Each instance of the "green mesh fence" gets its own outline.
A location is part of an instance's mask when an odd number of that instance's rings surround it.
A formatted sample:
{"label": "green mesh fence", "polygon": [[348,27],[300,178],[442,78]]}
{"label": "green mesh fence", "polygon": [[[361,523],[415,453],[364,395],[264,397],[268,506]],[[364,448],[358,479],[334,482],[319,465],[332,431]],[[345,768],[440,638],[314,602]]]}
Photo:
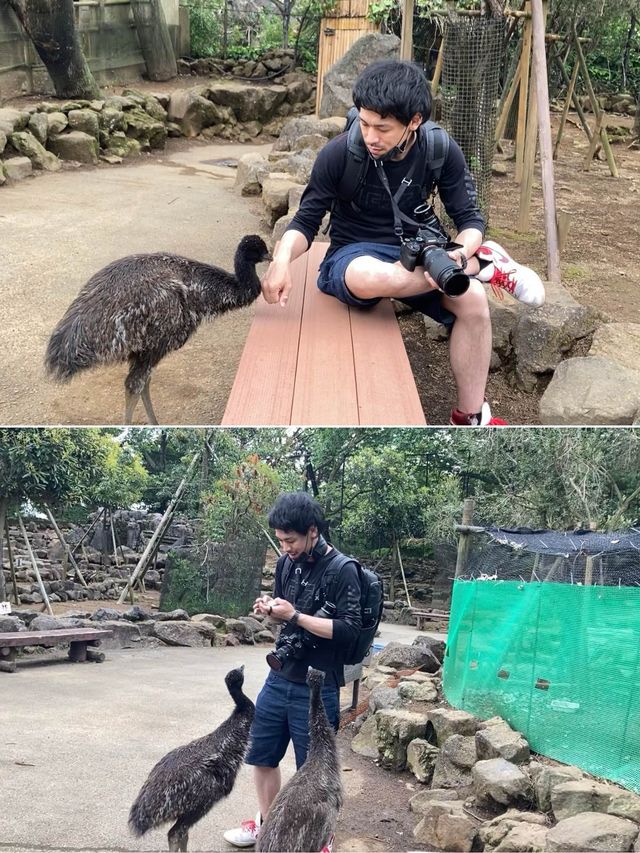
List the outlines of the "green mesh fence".
{"label": "green mesh fence", "polygon": [[566,762],[640,792],[640,588],[633,586],[585,586],[581,584],[481,579],[459,579],[454,582],[443,684],[446,699],[453,705],[485,718],[498,714],[524,734],[535,752]]}

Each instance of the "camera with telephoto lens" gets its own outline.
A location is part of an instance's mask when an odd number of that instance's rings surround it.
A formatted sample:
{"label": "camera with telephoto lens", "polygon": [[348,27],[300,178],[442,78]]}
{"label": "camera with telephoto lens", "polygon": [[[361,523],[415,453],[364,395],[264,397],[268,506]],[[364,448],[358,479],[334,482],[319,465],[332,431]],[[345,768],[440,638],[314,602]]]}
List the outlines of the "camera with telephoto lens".
{"label": "camera with telephoto lens", "polygon": [[[299,660],[303,658],[308,650],[316,647],[316,642],[318,638],[303,629],[298,629],[293,633],[281,634],[276,643],[276,648],[265,657],[269,665],[275,671],[280,671],[287,660],[292,659]],[[330,602],[326,602],[312,616],[331,619],[336,611],[336,605]]]}
{"label": "camera with telephoto lens", "polygon": [[431,224],[425,223],[418,231],[415,237],[401,237],[401,244],[400,263],[410,272],[414,271],[417,265],[421,265],[446,295],[453,297],[464,294],[469,287],[470,279],[448,255],[447,249],[456,248],[457,244],[453,244],[446,238],[438,220],[429,205],[425,205],[426,213]]}

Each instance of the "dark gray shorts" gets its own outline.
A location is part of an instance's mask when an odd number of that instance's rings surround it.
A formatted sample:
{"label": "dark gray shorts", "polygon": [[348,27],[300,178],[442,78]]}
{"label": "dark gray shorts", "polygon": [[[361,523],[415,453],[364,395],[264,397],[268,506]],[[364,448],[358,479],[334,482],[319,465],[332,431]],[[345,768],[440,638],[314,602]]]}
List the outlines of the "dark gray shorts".
{"label": "dark gray shorts", "polygon": [[[347,268],[354,259],[361,256],[370,256],[386,262],[394,263],[399,260],[401,246],[363,242],[343,246],[322,262],[319,273],[318,286],[321,291],[337,298],[346,304],[366,307],[378,303],[381,298],[361,299],[351,293],[345,283],[345,276]],[[442,306],[442,292],[435,290],[430,290],[421,295],[400,300],[415,309],[427,315],[439,323],[451,326],[455,319],[454,315]]]}

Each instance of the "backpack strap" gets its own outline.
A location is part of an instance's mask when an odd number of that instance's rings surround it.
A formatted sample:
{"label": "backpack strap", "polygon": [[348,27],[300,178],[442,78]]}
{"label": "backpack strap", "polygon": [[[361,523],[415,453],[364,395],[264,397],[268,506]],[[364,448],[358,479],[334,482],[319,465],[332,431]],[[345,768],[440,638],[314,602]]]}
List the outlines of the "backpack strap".
{"label": "backpack strap", "polygon": [[355,564],[359,574],[361,569],[361,565],[358,560],[353,557],[340,553],[330,563],[326,568],[321,579],[321,584],[325,592],[325,600],[331,601],[329,592],[334,593],[338,574],[344,565],[350,562]]}
{"label": "backpack strap", "polygon": [[[327,574],[331,571],[331,580],[334,580],[340,568],[347,562],[353,562],[359,566],[358,561],[339,552],[334,548],[328,563],[323,572],[318,586],[324,589],[326,594],[326,582]],[[295,564],[289,557],[285,555],[281,576],[281,588],[284,596],[287,586],[290,580]],[[338,555],[341,559],[337,560]]]}

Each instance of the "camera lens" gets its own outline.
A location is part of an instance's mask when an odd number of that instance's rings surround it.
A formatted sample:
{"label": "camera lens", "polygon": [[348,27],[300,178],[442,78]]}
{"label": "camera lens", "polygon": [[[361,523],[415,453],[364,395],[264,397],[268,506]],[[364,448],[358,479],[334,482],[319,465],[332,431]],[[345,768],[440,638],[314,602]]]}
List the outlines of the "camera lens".
{"label": "camera lens", "polygon": [[445,294],[451,297],[462,295],[468,290],[470,283],[469,276],[460,270],[445,270],[441,275],[438,284]]}

